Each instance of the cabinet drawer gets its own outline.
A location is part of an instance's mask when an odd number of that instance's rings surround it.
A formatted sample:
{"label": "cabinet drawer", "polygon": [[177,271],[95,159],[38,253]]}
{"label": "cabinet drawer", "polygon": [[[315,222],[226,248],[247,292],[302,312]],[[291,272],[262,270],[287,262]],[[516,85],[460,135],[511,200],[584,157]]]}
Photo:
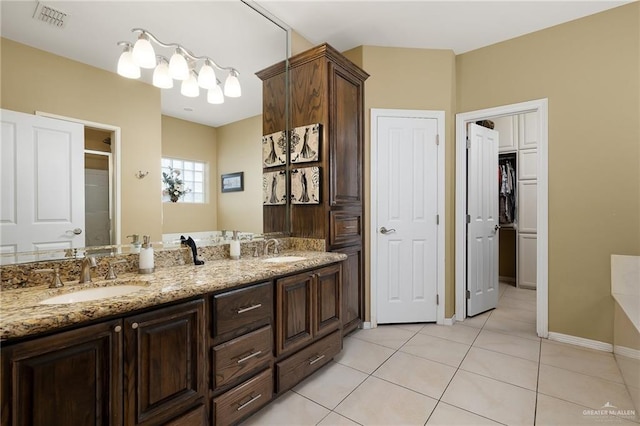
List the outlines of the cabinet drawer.
{"label": "cabinet drawer", "polygon": [[272,356],[272,330],[271,326],[267,326],[217,346],[213,348],[213,363],[214,385],[216,388],[230,383],[234,380],[253,371],[258,370],[271,360]]}
{"label": "cabinet drawer", "polygon": [[342,344],[341,331],[339,330],[314,343],[290,357],[276,364],[277,384],[276,383],[277,392],[280,393],[292,387],[310,374],[330,361],[334,356],[340,352]]}
{"label": "cabinet drawer", "polygon": [[265,325],[270,325],[272,320],[273,302],[273,291],[271,282],[266,282],[248,287],[214,295],[212,312],[213,318],[212,337],[218,342],[235,337]]}
{"label": "cabinet drawer", "polygon": [[213,400],[213,414],[216,426],[228,425],[236,423],[240,419],[249,415],[268,403],[271,399],[273,386],[272,381],[272,370],[268,369],[238,386],[221,395]]}
{"label": "cabinet drawer", "polygon": [[357,243],[361,241],[362,219],[362,215],[358,213],[336,212],[331,211],[330,214],[330,246],[352,243]]}

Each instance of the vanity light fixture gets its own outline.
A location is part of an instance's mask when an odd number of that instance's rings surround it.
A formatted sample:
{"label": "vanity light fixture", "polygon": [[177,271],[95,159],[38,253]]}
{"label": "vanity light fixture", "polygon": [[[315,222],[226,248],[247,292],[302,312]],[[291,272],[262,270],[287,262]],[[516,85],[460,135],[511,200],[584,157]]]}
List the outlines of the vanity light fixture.
{"label": "vanity light fixture", "polygon": [[187,97],[199,97],[199,88],[196,76],[195,75],[195,71],[191,70],[188,78],[182,81],[181,86],[181,94]]}
{"label": "vanity light fixture", "polygon": [[[160,88],[173,88],[173,80],[181,81],[181,92],[184,96],[193,97],[199,96],[200,88],[207,90],[207,99],[209,103],[220,104],[224,102],[224,97],[241,97],[241,88],[237,69],[230,67],[223,67],[219,65],[208,56],[197,56],[180,44],[162,42],[147,30],[139,28],[133,28],[132,33],[139,33],[137,41],[133,44],[129,42],[118,42],[118,45],[124,48],[118,62],[117,73],[123,77],[135,79],[140,78],[140,68],[153,69],[153,85]],[[163,55],[156,55],[154,45],[164,49],[172,49],[173,53],[168,61]],[[220,86],[220,82],[216,76],[216,70],[229,73],[224,84],[224,91]],[[197,69],[199,63],[203,63],[201,67]]]}
{"label": "vanity light fixture", "polygon": [[134,79],[140,78],[141,74],[139,66],[134,63],[133,59],[132,50],[133,46],[127,42],[120,42],[117,44],[125,47],[122,53],[119,58],[117,66],[117,73],[122,76],[127,78]]}
{"label": "vanity light fixture", "polygon": [[216,84],[214,88],[208,90],[207,93],[207,101],[212,104],[220,104],[224,103],[224,95],[222,90],[219,84]]}
{"label": "vanity light fixture", "polygon": [[153,73],[153,85],[159,88],[169,89],[173,87],[173,80],[170,75],[169,68],[169,64],[167,59],[162,56],[157,56],[158,64],[155,69]]}

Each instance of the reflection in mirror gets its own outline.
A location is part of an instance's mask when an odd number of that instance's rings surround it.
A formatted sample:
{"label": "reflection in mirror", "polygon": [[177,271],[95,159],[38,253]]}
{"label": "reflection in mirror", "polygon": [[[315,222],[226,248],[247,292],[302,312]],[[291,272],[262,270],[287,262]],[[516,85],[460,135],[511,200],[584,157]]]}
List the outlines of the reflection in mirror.
{"label": "reflection in mirror", "polygon": [[[32,238],[25,244],[5,244],[6,224],[22,220],[19,216],[7,221],[6,209],[2,210],[1,231],[2,264],[63,257],[65,249],[90,247],[94,250],[128,248],[126,235],[151,235],[153,241],[175,244],[175,236],[182,234],[201,236],[202,244],[223,242],[222,230],[241,230],[252,236],[262,234],[262,196],[261,135],[262,85],[255,73],[287,57],[287,32],[243,2],[127,2],[51,1],[48,5],[66,12],[69,19],[62,28],[55,28],[32,18],[35,2],[1,2],[1,62],[3,125],[3,142],[5,134],[4,110],[9,110],[31,115],[38,111],[54,116],[86,123],[104,123],[105,127],[84,125],[83,172],[74,182],[81,181],[80,189],[67,193],[74,202],[83,199],[83,225],[65,227],[66,242],[37,245]],[[147,28],[161,39],[178,42],[199,55],[210,56],[222,65],[237,67],[242,88],[242,98],[226,98],[223,105],[208,104],[205,90],[196,99],[180,95],[180,85],[161,90],[151,85],[151,70],[142,70],[142,81],[129,80],[116,74],[116,66],[121,50],[117,41],[135,41],[131,28]],[[161,159],[166,157],[207,163],[204,203],[162,201]],[[244,172],[244,191],[221,193],[220,175],[234,172]],[[40,255],[23,255],[19,252],[36,252]]]}

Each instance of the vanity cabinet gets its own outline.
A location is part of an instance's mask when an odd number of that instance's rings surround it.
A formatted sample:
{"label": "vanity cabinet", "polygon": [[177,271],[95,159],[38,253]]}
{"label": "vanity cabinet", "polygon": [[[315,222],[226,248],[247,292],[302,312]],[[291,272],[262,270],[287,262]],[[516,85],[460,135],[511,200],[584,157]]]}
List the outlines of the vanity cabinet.
{"label": "vanity cabinet", "polygon": [[122,320],[114,320],[13,345],[2,346],[2,425],[64,426],[69,425],[122,425],[122,365],[121,361],[122,339]]}
{"label": "vanity cabinet", "polygon": [[277,307],[276,324],[276,356],[278,360],[276,367],[276,389],[278,393],[288,389],[325,364],[341,350],[341,319],[342,269],[340,263],[316,270],[294,275],[276,280],[276,303]]}
{"label": "vanity cabinet", "polygon": [[[344,311],[350,312],[350,317],[343,327],[343,333],[348,333],[360,325],[364,317],[363,303],[364,289],[363,275],[364,267],[363,247],[364,211],[364,83],[369,75],[328,44],[323,44],[291,57],[288,62],[289,82],[290,129],[317,123],[321,124],[318,160],[313,162],[289,164],[289,168],[308,167],[318,167],[320,171],[320,198],[318,204],[291,204],[290,208],[291,236],[324,240],[328,251],[347,251],[352,254],[349,268],[345,268],[343,279],[343,293],[351,296],[345,299]],[[263,135],[285,130],[284,111],[287,91],[285,87],[285,61],[256,73],[263,82]],[[284,212],[266,205],[263,212],[265,231],[280,217],[284,217]]]}
{"label": "vanity cabinet", "polygon": [[188,413],[192,407],[204,403],[206,383],[204,308],[204,301],[199,299],[125,318],[123,322],[124,340],[124,408],[125,425],[152,425],[161,424],[181,413]]}
{"label": "vanity cabinet", "polygon": [[171,422],[177,425],[200,425],[205,393],[204,352],[204,301],[199,299],[129,317],[86,326],[2,348],[2,425],[25,425],[156,425]]}
{"label": "vanity cabinet", "polygon": [[211,391],[214,396],[211,402],[212,418],[217,426],[234,424],[256,411],[272,399],[273,387],[273,283],[270,281],[216,294],[211,297]]}

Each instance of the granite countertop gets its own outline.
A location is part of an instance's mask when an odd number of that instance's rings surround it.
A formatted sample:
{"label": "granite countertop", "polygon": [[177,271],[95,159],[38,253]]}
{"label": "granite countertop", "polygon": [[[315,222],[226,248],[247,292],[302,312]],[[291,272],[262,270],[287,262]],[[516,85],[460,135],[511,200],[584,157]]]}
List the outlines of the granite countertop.
{"label": "granite countertop", "polygon": [[[160,269],[151,274],[122,274],[115,280],[94,279],[92,283],[80,284],[76,281],[67,283],[62,288],[52,289],[44,286],[21,289],[3,290],[0,294],[0,341],[4,341],[43,333],[93,320],[115,316],[162,304],[198,296],[250,283],[274,278],[325,265],[346,259],[345,254],[313,251],[286,251],[276,256],[250,257],[237,260],[224,259],[209,261],[200,266],[188,265]],[[98,300],[66,304],[44,305],[39,302],[56,295],[97,287],[124,284],[142,285],[143,289],[127,295]],[[283,263],[271,263],[262,261],[268,257],[303,256],[305,260]]]}

